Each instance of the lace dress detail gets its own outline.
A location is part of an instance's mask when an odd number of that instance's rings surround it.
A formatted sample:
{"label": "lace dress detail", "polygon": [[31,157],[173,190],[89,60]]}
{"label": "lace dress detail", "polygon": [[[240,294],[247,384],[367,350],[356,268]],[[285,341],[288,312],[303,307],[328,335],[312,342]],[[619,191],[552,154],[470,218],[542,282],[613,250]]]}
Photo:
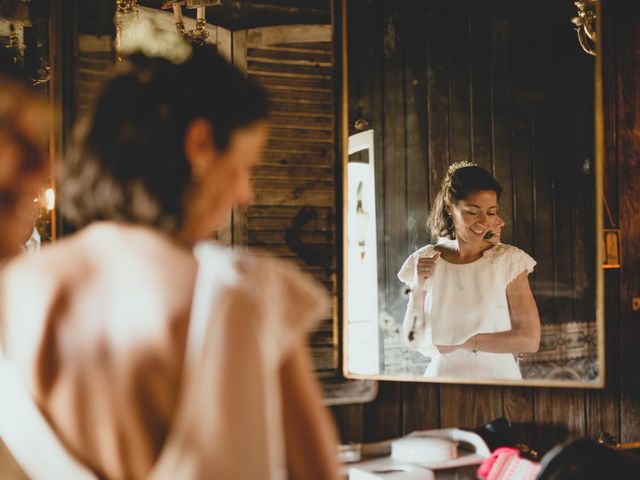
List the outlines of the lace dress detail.
{"label": "lace dress detail", "polygon": [[532,273],[537,262],[525,252],[511,245],[505,244],[499,244],[494,247],[484,252],[483,257],[486,257],[491,262],[501,268],[503,281],[508,284],[516,278],[522,272]]}

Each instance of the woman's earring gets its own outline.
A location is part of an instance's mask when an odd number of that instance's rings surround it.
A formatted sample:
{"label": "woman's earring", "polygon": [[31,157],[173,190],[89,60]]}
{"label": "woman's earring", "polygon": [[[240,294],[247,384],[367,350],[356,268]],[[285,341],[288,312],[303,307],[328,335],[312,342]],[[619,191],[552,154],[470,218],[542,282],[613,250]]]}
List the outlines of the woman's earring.
{"label": "woman's earring", "polygon": [[454,228],[454,223],[452,217],[449,215],[447,215],[446,223],[446,227],[448,231],[452,231]]}

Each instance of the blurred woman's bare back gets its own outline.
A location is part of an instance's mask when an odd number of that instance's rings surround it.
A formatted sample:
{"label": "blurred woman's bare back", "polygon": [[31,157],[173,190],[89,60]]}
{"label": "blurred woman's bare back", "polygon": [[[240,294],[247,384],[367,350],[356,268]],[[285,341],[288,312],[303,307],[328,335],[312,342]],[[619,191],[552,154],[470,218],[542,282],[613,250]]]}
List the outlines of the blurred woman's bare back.
{"label": "blurred woman's bare back", "polygon": [[[131,466],[138,478],[151,468],[165,440],[178,398],[186,335],[197,268],[196,261],[190,252],[167,237],[148,228],[119,225],[115,223],[98,223],[46,249],[37,257],[23,257],[11,263],[4,274],[6,324],[4,332],[12,349],[5,353],[32,383],[27,386],[36,403],[50,420],[53,427],[71,452],[83,452],[80,459],[92,466],[107,457],[118,458],[118,464]],[[105,449],[118,449],[105,456]]]}

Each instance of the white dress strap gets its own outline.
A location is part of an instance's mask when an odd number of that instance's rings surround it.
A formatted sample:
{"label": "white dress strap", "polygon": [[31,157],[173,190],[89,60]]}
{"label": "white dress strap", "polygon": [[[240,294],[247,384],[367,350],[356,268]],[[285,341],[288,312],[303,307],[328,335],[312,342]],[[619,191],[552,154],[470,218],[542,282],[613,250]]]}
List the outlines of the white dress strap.
{"label": "white dress strap", "polygon": [[193,252],[198,262],[198,266],[189,322],[179,399],[172,426],[160,456],[147,477],[151,480],[164,480],[168,478],[201,478],[199,473],[200,461],[198,449],[193,447],[191,434],[194,421],[195,406],[201,400],[199,379],[194,377],[200,370],[200,365],[207,340],[207,335],[213,310],[219,299],[223,285],[237,282],[238,274],[234,267],[235,257],[229,249],[219,246],[213,242],[201,242],[195,246]]}
{"label": "white dress strap", "polygon": [[220,291],[219,285],[226,283],[231,284],[237,280],[237,273],[233,267],[233,256],[228,249],[219,246],[213,242],[208,241],[197,244],[194,249],[194,255],[198,262],[198,268],[194,291],[191,314],[189,323],[184,366],[183,371],[183,380],[187,378],[191,367],[195,365],[200,357],[203,349],[212,309],[217,302]]}
{"label": "white dress strap", "polygon": [[0,437],[19,465],[32,480],[97,480],[96,476],[89,470],[72,457],[57,437],[48,423],[34,403],[21,380],[15,368],[2,355],[0,350],[0,420]]}

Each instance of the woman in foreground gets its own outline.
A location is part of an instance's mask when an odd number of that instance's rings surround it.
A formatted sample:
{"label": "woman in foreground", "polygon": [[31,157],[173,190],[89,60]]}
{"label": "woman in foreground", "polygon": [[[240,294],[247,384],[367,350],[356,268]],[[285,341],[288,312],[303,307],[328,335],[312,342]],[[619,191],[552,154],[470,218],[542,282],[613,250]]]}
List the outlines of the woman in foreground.
{"label": "woman in foreground", "polygon": [[187,58],[177,62],[135,54],[123,62],[100,96],[75,152],[64,162],[61,182],[62,210],[80,231],[45,249],[38,258],[22,258],[8,265],[2,279],[0,325],[2,338],[0,435],[19,464],[31,478],[274,479],[278,478],[337,479],[334,429],[321,403],[304,344],[306,331],[329,311],[322,288],[311,279],[280,261],[240,254],[206,241],[222,225],[233,207],[251,201],[250,171],[259,161],[266,137],[266,95],[208,47],[194,48]]}

